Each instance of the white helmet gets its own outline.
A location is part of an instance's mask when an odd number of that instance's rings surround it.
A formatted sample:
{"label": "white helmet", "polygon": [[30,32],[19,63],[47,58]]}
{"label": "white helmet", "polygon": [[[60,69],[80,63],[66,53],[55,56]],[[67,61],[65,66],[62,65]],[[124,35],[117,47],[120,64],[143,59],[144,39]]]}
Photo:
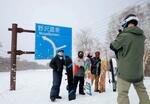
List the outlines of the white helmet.
{"label": "white helmet", "polygon": [[125,28],[127,27],[129,22],[133,21],[136,27],[136,25],[137,25],[139,20],[136,15],[133,14],[129,14],[121,23],[122,27]]}

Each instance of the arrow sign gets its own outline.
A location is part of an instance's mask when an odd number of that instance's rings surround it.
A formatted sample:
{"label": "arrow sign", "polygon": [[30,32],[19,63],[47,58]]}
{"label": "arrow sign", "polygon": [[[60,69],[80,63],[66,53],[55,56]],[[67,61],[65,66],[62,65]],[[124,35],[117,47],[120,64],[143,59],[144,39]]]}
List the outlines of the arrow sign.
{"label": "arrow sign", "polygon": [[71,58],[72,54],[72,28],[65,27],[59,26],[48,25],[42,24],[36,24],[36,38],[35,42],[36,46],[35,47],[35,59],[50,59],[56,55],[58,50],[62,49],[64,50],[64,54],[70,56]]}

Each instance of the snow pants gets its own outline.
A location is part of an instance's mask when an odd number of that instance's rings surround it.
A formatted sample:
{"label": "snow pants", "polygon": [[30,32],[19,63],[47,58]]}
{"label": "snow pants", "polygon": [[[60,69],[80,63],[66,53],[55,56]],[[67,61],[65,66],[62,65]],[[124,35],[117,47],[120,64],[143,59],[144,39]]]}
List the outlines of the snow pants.
{"label": "snow pants", "polygon": [[81,77],[75,76],[74,79],[75,93],[78,85],[78,81],[79,83],[79,93],[83,93],[84,91],[84,77]]}
{"label": "snow pants", "polygon": [[99,92],[105,92],[105,88],[106,76],[106,71],[103,71],[105,72],[101,73],[99,80]]}
{"label": "snow pants", "polygon": [[[132,83],[131,83],[119,78],[117,78],[117,85],[118,95],[117,100],[118,104],[130,104],[130,103],[128,95],[129,89]],[[133,83],[133,85],[136,91],[139,98],[139,104],[150,104],[149,96],[148,95],[146,91],[146,89],[143,83],[143,81],[141,81],[137,83]]]}
{"label": "snow pants", "polygon": [[99,79],[100,75],[93,75],[94,77],[95,82],[94,83],[94,90],[97,91],[98,89],[99,83]]}
{"label": "snow pants", "polygon": [[50,97],[54,97],[59,96],[60,88],[61,83],[62,79],[62,72],[59,72],[55,70],[53,70],[53,83],[50,94]]}

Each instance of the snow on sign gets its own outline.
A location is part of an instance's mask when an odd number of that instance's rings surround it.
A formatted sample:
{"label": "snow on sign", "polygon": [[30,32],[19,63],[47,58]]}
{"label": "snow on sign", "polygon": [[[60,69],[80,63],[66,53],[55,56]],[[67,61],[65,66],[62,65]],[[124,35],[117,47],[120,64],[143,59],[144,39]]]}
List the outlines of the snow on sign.
{"label": "snow on sign", "polygon": [[35,40],[36,38],[35,43],[35,59],[50,59],[56,55],[58,50],[63,49],[64,51],[64,55],[67,55],[71,57],[72,55],[72,28],[66,27],[57,26],[41,24],[36,24],[36,35]]}

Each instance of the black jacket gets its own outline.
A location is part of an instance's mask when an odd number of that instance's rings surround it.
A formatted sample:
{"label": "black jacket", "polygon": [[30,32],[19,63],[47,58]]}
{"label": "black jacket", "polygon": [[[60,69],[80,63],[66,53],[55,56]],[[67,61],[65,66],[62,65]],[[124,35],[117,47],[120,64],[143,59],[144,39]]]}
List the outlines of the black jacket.
{"label": "black jacket", "polygon": [[100,75],[101,67],[101,59],[99,58],[94,57],[93,59],[92,57],[91,64],[91,73],[95,75]]}
{"label": "black jacket", "polygon": [[52,69],[56,71],[61,72],[63,71],[63,67],[65,63],[64,60],[64,58],[60,59],[60,56],[58,55],[56,55],[51,61],[49,65]]}

